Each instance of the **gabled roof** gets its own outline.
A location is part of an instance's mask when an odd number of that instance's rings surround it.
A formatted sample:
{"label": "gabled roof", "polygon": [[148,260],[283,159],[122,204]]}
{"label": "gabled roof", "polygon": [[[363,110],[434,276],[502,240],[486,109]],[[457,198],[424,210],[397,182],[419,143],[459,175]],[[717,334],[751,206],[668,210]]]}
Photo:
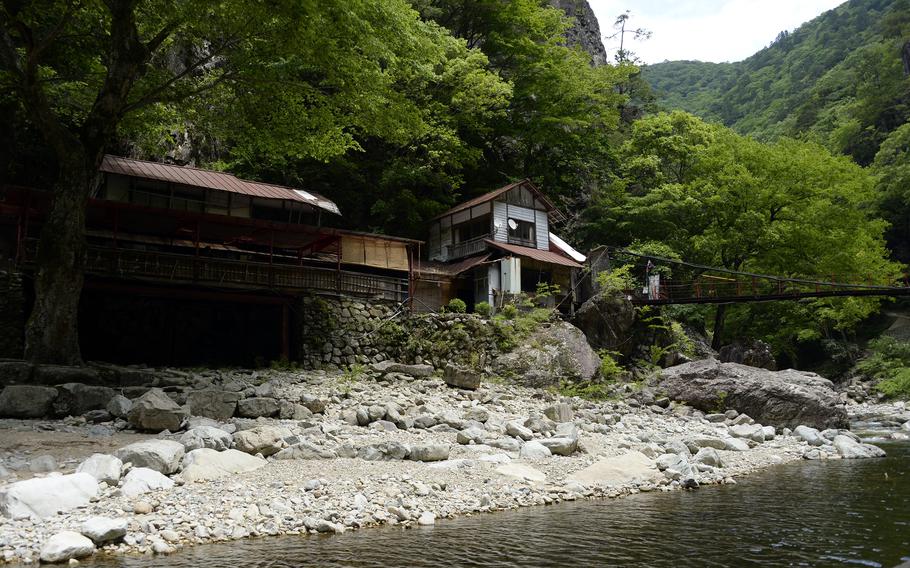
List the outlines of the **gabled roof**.
{"label": "gabled roof", "polygon": [[521,256],[542,262],[575,268],[584,268],[581,264],[567,257],[555,252],[541,250],[534,248],[503,243],[487,239],[484,241],[493,247],[517,256]]}
{"label": "gabled roof", "polygon": [[433,218],[434,221],[439,219],[493,200],[513,189],[520,186],[524,186],[532,192],[544,205],[549,213],[554,213],[557,218],[563,218],[562,214],[555,206],[530,180],[527,178],[502,187],[464,202]]}
{"label": "gabled roof", "polygon": [[103,172],[203,188],[223,191],[261,198],[292,201],[302,203],[340,215],[340,210],[334,202],[316,193],[284,186],[245,180],[228,173],[183,166],[133,159],[106,154],[99,169]]}

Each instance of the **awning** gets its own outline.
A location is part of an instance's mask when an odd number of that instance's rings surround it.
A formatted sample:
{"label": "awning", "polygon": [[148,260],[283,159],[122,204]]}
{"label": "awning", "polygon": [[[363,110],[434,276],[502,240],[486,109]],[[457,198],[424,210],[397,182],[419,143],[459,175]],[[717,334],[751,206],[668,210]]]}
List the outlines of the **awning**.
{"label": "awning", "polygon": [[546,263],[559,265],[574,268],[583,268],[583,266],[577,262],[560,254],[554,252],[541,250],[534,248],[527,247],[509,244],[486,239],[485,242],[494,247],[514,255],[528,258]]}
{"label": "awning", "polygon": [[489,258],[489,252],[479,255],[463,259],[457,262],[447,263],[420,260],[417,265],[418,278],[421,274],[426,275],[444,276],[452,278],[481,264]]}

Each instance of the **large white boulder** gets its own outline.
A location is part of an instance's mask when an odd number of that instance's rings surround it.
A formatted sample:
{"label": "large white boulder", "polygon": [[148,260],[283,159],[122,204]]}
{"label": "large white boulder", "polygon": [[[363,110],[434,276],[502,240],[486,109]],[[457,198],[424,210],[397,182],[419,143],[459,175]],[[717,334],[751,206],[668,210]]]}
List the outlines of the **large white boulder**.
{"label": "large white boulder", "polygon": [[655,468],[652,460],[642,453],[637,451],[631,451],[622,455],[602,459],[583,469],[573,473],[566,479],[586,484],[594,484],[619,486],[634,481],[647,481],[658,477],[658,472]]}
{"label": "large white boulder", "polygon": [[90,539],[74,531],[63,531],[55,534],[48,539],[42,546],[40,552],[40,561],[51,563],[65,562],[71,559],[77,559],[86,557],[92,555],[95,550],[95,545]]}
{"label": "large white boulder", "polygon": [[11,484],[0,490],[0,513],[9,518],[46,517],[87,505],[98,493],[98,481],[87,473],[76,473],[74,474],[30,479]]}
{"label": "large white boulder", "polygon": [[87,473],[100,482],[104,482],[110,485],[116,485],[121,476],[123,462],[118,458],[112,455],[104,454],[94,454],[78,465],[77,472]]}
{"label": "large white boulder", "polygon": [[267,461],[261,458],[236,450],[226,450],[222,452],[206,448],[201,448],[188,452],[183,459],[183,469],[180,475],[185,481],[190,482],[215,479],[231,475],[255,470],[266,465]]}
{"label": "large white boulder", "polygon": [[80,529],[81,533],[92,540],[97,545],[120,540],[126,535],[128,527],[128,521],[124,518],[111,518],[98,516],[90,518],[84,522]]}
{"label": "large white boulder", "polygon": [[121,487],[121,492],[128,497],[132,497],[152,491],[164,489],[171,489],[174,485],[174,481],[156,471],[148,468],[140,467],[131,470],[124,478]]}
{"label": "large white boulder", "polygon": [[523,444],[519,452],[519,457],[523,459],[542,459],[550,457],[552,454],[551,450],[538,441],[532,440]]}
{"label": "large white boulder", "polygon": [[546,480],[546,474],[526,464],[512,463],[499,465],[495,470],[498,473],[505,476],[519,479],[531,482],[542,482]]}
{"label": "large white boulder", "polygon": [[233,436],[229,433],[221,429],[210,426],[199,426],[187,431],[181,436],[180,441],[184,446],[187,452],[198,449],[207,448],[218,451],[222,451],[230,448],[233,442]]}
{"label": "large white boulder", "polygon": [[159,440],[155,439],[134,443],[117,450],[114,454],[124,462],[130,462],[136,467],[149,468],[166,475],[174,473],[178,470],[185,452],[183,444],[170,440]]}
{"label": "large white boulder", "polygon": [[834,439],[833,444],[839,455],[845,459],[853,459],[885,457],[885,451],[876,446],[859,442],[845,435],[837,435]]}

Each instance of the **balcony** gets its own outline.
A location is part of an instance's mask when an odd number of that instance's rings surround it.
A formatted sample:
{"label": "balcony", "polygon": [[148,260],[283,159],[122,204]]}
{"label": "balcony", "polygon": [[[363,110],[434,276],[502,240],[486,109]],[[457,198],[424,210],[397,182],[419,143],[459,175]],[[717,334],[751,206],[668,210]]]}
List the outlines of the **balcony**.
{"label": "balcony", "polygon": [[487,245],[484,241],[492,237],[488,234],[451,245],[446,245],[446,259],[452,260],[466,257],[482,253],[487,249]]}
{"label": "balcony", "polygon": [[508,244],[516,245],[526,247],[532,248],[536,248],[537,244],[535,240],[531,239],[527,239],[515,236],[509,235],[507,239]]}

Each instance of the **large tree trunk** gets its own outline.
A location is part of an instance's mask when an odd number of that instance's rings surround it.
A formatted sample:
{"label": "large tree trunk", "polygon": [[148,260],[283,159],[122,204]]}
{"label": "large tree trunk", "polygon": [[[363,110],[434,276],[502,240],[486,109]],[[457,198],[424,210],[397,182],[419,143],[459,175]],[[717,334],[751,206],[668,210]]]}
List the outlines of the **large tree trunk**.
{"label": "large tree trunk", "polygon": [[71,365],[78,365],[82,363],[78,337],[78,307],[84,280],[83,272],[85,253],[85,207],[95,173],[81,148],[76,147],[66,156],[61,156],[60,170],[52,208],[40,235],[36,259],[35,302],[26,326],[25,341],[25,358],[36,362]]}
{"label": "large tree trunk", "polygon": [[724,331],[725,318],[727,305],[725,304],[719,304],[716,309],[712,343],[711,348],[718,351],[722,345],[722,338]]}

